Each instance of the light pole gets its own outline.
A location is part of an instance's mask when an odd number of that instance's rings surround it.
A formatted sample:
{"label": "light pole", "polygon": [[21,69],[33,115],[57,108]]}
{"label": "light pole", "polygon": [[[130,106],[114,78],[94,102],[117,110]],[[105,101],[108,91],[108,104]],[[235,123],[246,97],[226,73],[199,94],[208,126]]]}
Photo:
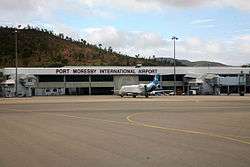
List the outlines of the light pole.
{"label": "light pole", "polygon": [[17,38],[18,33],[18,29],[22,26],[21,25],[17,25],[19,26],[15,29],[15,67],[16,65],[15,72],[15,76],[16,74],[15,81],[15,95],[17,98],[18,94],[18,75],[17,77],[18,73],[18,68],[17,70],[18,66],[18,38],[17,40],[18,36]]}
{"label": "light pole", "polygon": [[16,28],[15,33],[15,67],[16,65],[15,72],[15,95],[17,98],[18,94],[18,87],[17,89],[18,85],[18,80],[17,82],[18,76],[17,78],[18,72],[17,73],[18,63],[18,53],[17,48],[18,50],[17,43],[17,34],[18,32]]}
{"label": "light pole", "polygon": [[175,46],[175,41],[179,39],[178,38],[174,36],[173,35],[172,39],[174,42],[174,95],[176,95],[176,64],[175,53],[176,55]]}

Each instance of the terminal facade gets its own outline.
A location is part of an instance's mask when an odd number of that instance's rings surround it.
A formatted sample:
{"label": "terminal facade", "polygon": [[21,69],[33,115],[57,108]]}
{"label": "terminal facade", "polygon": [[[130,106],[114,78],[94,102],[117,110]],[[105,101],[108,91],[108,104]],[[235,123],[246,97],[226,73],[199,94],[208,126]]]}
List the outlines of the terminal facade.
{"label": "terminal facade", "polygon": [[[72,66],[74,67],[50,68],[18,68],[17,72],[18,80],[17,88],[19,96],[38,96],[61,95],[110,95],[114,94],[124,85],[129,85],[147,83],[153,80],[155,74],[160,74],[160,81],[161,89],[172,91],[174,90],[174,71],[173,67],[128,67],[102,66],[104,67],[96,66],[84,67]],[[181,95],[184,94],[190,94],[190,92],[195,90],[199,94],[209,94],[213,95],[222,94],[227,94],[250,93],[250,68],[232,67],[176,67],[176,86],[177,94]],[[16,88],[15,75],[16,73],[15,68],[5,68],[1,70],[6,79],[7,80],[1,83],[2,95],[8,97],[14,96]]]}

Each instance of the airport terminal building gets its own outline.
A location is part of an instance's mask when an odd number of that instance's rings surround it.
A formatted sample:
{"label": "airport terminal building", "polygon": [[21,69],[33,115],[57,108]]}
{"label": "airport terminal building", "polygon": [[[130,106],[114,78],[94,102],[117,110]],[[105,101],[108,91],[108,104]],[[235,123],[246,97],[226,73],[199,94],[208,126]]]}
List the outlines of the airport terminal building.
{"label": "airport terminal building", "polygon": [[[19,96],[38,96],[61,95],[112,95],[124,85],[130,85],[143,83],[147,83],[153,79],[155,74],[160,74],[160,81],[161,89],[168,90],[174,90],[174,67],[138,67],[94,66],[84,66],[86,67],[75,66],[69,67],[53,68],[18,68],[17,72],[18,80],[17,88]],[[189,94],[190,90],[194,90],[201,94],[228,94],[244,92],[245,93],[250,93],[250,68],[232,67],[176,67],[176,80],[177,94]],[[2,94],[7,97],[12,97],[15,93],[15,80],[16,68],[3,68],[2,73],[8,79],[1,83]]]}

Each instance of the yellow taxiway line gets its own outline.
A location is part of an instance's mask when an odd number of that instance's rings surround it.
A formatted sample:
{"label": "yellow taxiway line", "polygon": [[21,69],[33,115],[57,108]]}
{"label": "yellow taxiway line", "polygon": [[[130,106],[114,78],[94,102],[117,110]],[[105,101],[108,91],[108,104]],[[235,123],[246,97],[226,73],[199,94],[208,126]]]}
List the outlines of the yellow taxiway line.
{"label": "yellow taxiway line", "polygon": [[232,137],[217,134],[202,132],[197,131],[182,129],[174,128],[158,126],[156,125],[152,125],[135,121],[131,118],[139,115],[144,114],[147,112],[142,112],[140,113],[135,113],[130,115],[126,117],[127,121],[134,125],[137,125],[149,128],[160,129],[160,130],[171,131],[182,133],[191,134],[196,134],[211,137],[227,140],[236,142],[244,144],[250,145],[250,142],[239,139]]}
{"label": "yellow taxiway line", "polygon": [[[237,142],[243,144],[245,144],[250,145],[250,142],[244,140],[238,139],[235,137],[231,137],[217,134],[202,132],[191,130],[174,128],[158,126],[156,125],[152,125],[140,122],[135,121],[131,118],[133,117],[144,114],[149,113],[147,112],[142,112],[138,113],[135,113],[127,116],[126,118],[128,122],[122,122],[104,119],[95,118],[89,117],[83,117],[70,115],[62,114],[43,113],[38,113],[44,115],[48,115],[64,117],[78,119],[83,119],[90,120],[101,121],[109,123],[121,124],[126,125],[135,126],[139,126],[156,129],[167,131],[180,132],[178,133],[194,134],[201,135],[210,137],[222,139]],[[12,109],[7,109],[10,111],[17,111],[31,113],[34,111],[27,111]]]}

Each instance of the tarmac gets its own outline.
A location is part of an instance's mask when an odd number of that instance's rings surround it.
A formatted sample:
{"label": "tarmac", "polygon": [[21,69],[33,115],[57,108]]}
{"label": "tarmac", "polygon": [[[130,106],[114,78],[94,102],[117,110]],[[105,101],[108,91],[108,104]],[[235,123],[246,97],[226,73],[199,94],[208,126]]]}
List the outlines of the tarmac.
{"label": "tarmac", "polygon": [[121,98],[117,96],[63,96],[61,97],[44,97],[0,99],[0,167],[67,167],[71,166],[108,167],[128,166],[139,167],[190,167],[250,167],[250,96],[179,96],[151,97],[147,98],[141,97],[135,98],[129,97]]}

